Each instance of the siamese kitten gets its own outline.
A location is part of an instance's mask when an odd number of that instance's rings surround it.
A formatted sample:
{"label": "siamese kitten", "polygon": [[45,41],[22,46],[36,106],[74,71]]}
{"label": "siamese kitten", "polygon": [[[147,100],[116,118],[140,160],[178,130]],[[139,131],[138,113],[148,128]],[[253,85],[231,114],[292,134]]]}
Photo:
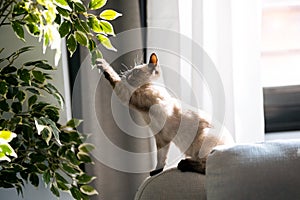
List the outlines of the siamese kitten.
{"label": "siamese kitten", "polygon": [[209,129],[213,129],[214,125],[212,125],[205,119],[195,112],[190,110],[184,111],[176,99],[170,96],[166,91],[156,87],[152,82],[160,76],[160,70],[157,56],[153,53],[150,57],[149,63],[137,66],[125,72],[120,77],[104,59],[97,59],[96,64],[97,68],[104,73],[105,78],[109,81],[113,88],[115,93],[123,103],[136,110],[141,113],[145,121],[155,136],[157,151],[157,165],[154,171],[150,172],[151,176],[161,172],[166,164],[166,159],[171,141],[185,154],[186,159],[180,161],[177,168],[182,171],[191,171],[205,174],[205,168],[207,156],[216,145],[227,144],[234,142],[229,134],[212,133]]}

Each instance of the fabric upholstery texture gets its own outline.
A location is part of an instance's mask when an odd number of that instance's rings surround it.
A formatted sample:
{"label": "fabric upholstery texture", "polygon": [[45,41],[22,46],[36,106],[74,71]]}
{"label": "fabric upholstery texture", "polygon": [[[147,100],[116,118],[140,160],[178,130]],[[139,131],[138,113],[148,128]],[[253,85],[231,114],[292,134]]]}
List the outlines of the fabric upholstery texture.
{"label": "fabric upholstery texture", "polygon": [[188,172],[182,172],[174,168],[164,171],[164,172],[152,177],[150,177],[144,181],[144,182],[140,187],[136,195],[135,200],[206,200],[206,193],[204,187],[205,180],[205,176],[201,174],[194,173]]}
{"label": "fabric upholstery texture", "polygon": [[254,199],[261,200],[296,200],[300,199],[300,140],[283,140],[270,142],[250,144],[237,144],[230,146],[219,146],[208,156],[207,164],[206,175],[188,172],[181,172],[176,169],[167,170],[153,177],[146,179],[139,189],[134,200],[156,200],[160,199],[185,200],[201,199],[216,200],[250,200]]}
{"label": "fabric upholstery texture", "polygon": [[261,200],[266,199],[274,200],[285,199],[293,200],[300,199],[300,140],[284,140],[279,141],[251,144],[243,144],[231,146],[218,146],[215,151],[211,153],[207,161],[206,190],[208,199],[226,200],[231,199],[257,199]]}

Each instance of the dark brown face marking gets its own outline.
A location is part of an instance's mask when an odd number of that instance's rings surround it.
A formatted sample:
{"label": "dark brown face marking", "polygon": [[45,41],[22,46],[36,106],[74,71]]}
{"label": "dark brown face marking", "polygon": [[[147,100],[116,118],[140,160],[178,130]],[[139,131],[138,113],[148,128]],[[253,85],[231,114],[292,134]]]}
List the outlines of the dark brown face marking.
{"label": "dark brown face marking", "polygon": [[158,59],[155,53],[152,53],[150,57],[149,64],[152,63],[150,64],[157,65],[158,61]]}

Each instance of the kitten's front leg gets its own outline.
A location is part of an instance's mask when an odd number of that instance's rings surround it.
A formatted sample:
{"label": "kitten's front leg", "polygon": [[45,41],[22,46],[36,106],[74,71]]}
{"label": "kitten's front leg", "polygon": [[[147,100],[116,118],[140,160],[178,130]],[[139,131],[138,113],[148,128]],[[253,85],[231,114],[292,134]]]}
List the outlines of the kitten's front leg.
{"label": "kitten's front leg", "polygon": [[105,77],[110,83],[114,88],[115,86],[115,84],[120,81],[121,81],[121,79],[120,77],[114,70],[106,61],[107,60],[101,59],[97,59],[96,62],[96,66],[102,73],[103,71],[103,73]]}
{"label": "kitten's front leg", "polygon": [[158,148],[157,151],[157,164],[155,170],[154,170],[150,172],[150,176],[153,176],[163,171],[164,167],[166,163],[167,155],[169,150],[170,144],[168,144],[162,147],[163,148]]}

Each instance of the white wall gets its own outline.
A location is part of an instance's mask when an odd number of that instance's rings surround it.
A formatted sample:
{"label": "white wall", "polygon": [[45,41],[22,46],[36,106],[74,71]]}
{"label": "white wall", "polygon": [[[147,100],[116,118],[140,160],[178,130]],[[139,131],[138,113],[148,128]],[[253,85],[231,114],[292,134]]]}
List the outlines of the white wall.
{"label": "white wall", "polygon": [[[47,50],[46,55],[42,54],[42,47],[40,43],[38,43],[37,39],[29,35],[26,35],[26,43],[23,42],[16,37],[11,28],[12,27],[6,26],[8,27],[1,27],[0,32],[0,48],[6,48],[1,54],[1,56],[8,55],[20,48],[26,46],[36,46],[33,51],[27,52],[22,55],[17,63],[21,63],[29,61],[44,59],[48,60],[50,64],[54,64],[54,52],[49,49]],[[19,197],[15,190],[4,189],[0,189],[0,199],[12,199],[16,200],[20,199],[31,200],[39,200],[44,199],[51,200],[58,199],[51,194],[50,190],[44,188],[43,183],[39,182],[41,183],[39,188],[35,188],[30,185],[26,186],[26,190],[24,192],[24,198]],[[65,98],[68,101],[67,91],[65,82],[68,83],[66,78],[63,75],[62,58],[57,67],[58,69],[53,75],[53,80],[52,84],[54,84]],[[67,118],[67,113],[71,113],[68,109],[71,107],[67,106],[61,113],[61,122],[66,122]],[[60,199],[65,200],[72,199],[69,194],[64,193]],[[64,64],[66,63],[64,59]]]}

